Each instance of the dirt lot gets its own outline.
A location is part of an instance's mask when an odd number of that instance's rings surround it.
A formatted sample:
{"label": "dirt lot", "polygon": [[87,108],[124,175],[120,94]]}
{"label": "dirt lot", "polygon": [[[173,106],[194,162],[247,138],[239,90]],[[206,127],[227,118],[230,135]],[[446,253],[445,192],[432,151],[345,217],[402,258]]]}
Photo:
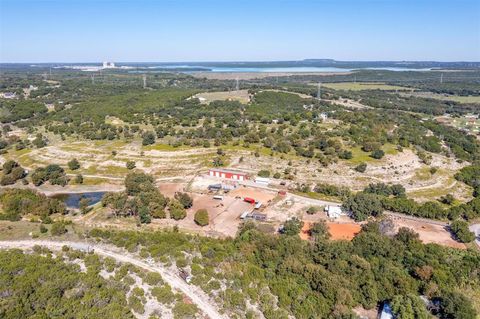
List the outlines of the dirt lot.
{"label": "dirt lot", "polygon": [[178,192],[184,192],[185,190],[186,184],[184,183],[158,183],[157,186],[162,194],[168,197],[174,197],[175,193]]}
{"label": "dirt lot", "polygon": [[231,100],[238,101],[245,104],[250,101],[250,96],[247,90],[240,90],[236,91],[229,91],[211,92],[207,92],[199,93],[193,96],[194,98],[198,98],[202,104],[208,104],[213,101],[220,100]]}
{"label": "dirt lot", "polygon": [[394,217],[393,219],[397,232],[400,227],[406,227],[411,229],[418,233],[422,242],[427,243],[436,243],[442,245],[456,248],[465,249],[466,247],[465,245],[454,240],[451,235],[443,226],[430,224],[424,222],[405,219],[404,218]]}
{"label": "dirt lot", "polygon": [[[352,240],[355,236],[355,235],[359,233],[361,229],[361,225],[354,223],[347,223],[327,222],[327,224],[332,240]],[[302,229],[299,234],[301,239],[305,240],[310,239],[309,231],[313,224],[313,222],[305,221]]]}
{"label": "dirt lot", "polygon": [[352,223],[344,223],[328,222],[327,225],[328,226],[332,241],[333,240],[352,240],[355,236],[355,235],[359,233],[362,227],[358,224]]}
{"label": "dirt lot", "polygon": [[266,204],[274,199],[276,195],[276,193],[267,190],[263,190],[254,188],[250,188],[241,186],[230,192],[231,197],[232,196],[238,196],[242,198],[247,197],[253,198],[254,199],[264,204]]}

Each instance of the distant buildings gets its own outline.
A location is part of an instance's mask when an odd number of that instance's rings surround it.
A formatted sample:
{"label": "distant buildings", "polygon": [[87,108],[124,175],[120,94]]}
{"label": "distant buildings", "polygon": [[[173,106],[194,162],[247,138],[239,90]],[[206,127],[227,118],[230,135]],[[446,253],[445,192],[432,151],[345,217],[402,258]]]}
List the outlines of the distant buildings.
{"label": "distant buildings", "polygon": [[103,61],[103,69],[115,68],[115,66],[114,62],[109,62],[105,61],[104,63]]}

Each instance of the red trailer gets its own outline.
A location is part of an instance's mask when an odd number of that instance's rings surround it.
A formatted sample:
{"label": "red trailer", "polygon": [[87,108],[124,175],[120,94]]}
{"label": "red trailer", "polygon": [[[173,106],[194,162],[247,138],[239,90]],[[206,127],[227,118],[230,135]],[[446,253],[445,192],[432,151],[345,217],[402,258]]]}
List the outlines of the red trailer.
{"label": "red trailer", "polygon": [[246,197],[243,199],[246,203],[247,202],[251,204],[255,204],[255,200],[252,198]]}

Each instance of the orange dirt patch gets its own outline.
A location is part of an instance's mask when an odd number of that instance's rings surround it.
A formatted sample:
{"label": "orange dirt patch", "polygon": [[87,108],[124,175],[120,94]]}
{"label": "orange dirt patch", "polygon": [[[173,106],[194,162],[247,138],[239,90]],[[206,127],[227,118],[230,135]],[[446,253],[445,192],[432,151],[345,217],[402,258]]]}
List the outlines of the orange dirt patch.
{"label": "orange dirt patch", "polygon": [[[348,223],[339,223],[327,222],[327,224],[332,240],[351,240],[360,232],[361,228],[360,224]],[[302,240],[307,240],[311,239],[309,232],[313,225],[313,222],[304,221],[304,224],[299,234],[299,235]]]}
{"label": "orange dirt patch", "polygon": [[358,224],[348,223],[336,223],[328,222],[327,224],[331,237],[332,240],[352,240],[355,236],[355,235],[359,233],[362,227]]}

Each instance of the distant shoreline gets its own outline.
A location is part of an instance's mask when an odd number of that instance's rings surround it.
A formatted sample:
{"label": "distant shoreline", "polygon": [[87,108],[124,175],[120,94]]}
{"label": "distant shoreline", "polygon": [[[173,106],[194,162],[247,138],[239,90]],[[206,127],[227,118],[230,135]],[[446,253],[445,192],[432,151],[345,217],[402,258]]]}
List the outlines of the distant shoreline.
{"label": "distant shoreline", "polygon": [[232,80],[237,79],[242,80],[261,79],[269,77],[279,77],[299,75],[299,76],[306,75],[334,76],[337,75],[346,75],[354,73],[349,71],[350,72],[192,72],[187,74],[199,78],[206,78],[212,80]]}

